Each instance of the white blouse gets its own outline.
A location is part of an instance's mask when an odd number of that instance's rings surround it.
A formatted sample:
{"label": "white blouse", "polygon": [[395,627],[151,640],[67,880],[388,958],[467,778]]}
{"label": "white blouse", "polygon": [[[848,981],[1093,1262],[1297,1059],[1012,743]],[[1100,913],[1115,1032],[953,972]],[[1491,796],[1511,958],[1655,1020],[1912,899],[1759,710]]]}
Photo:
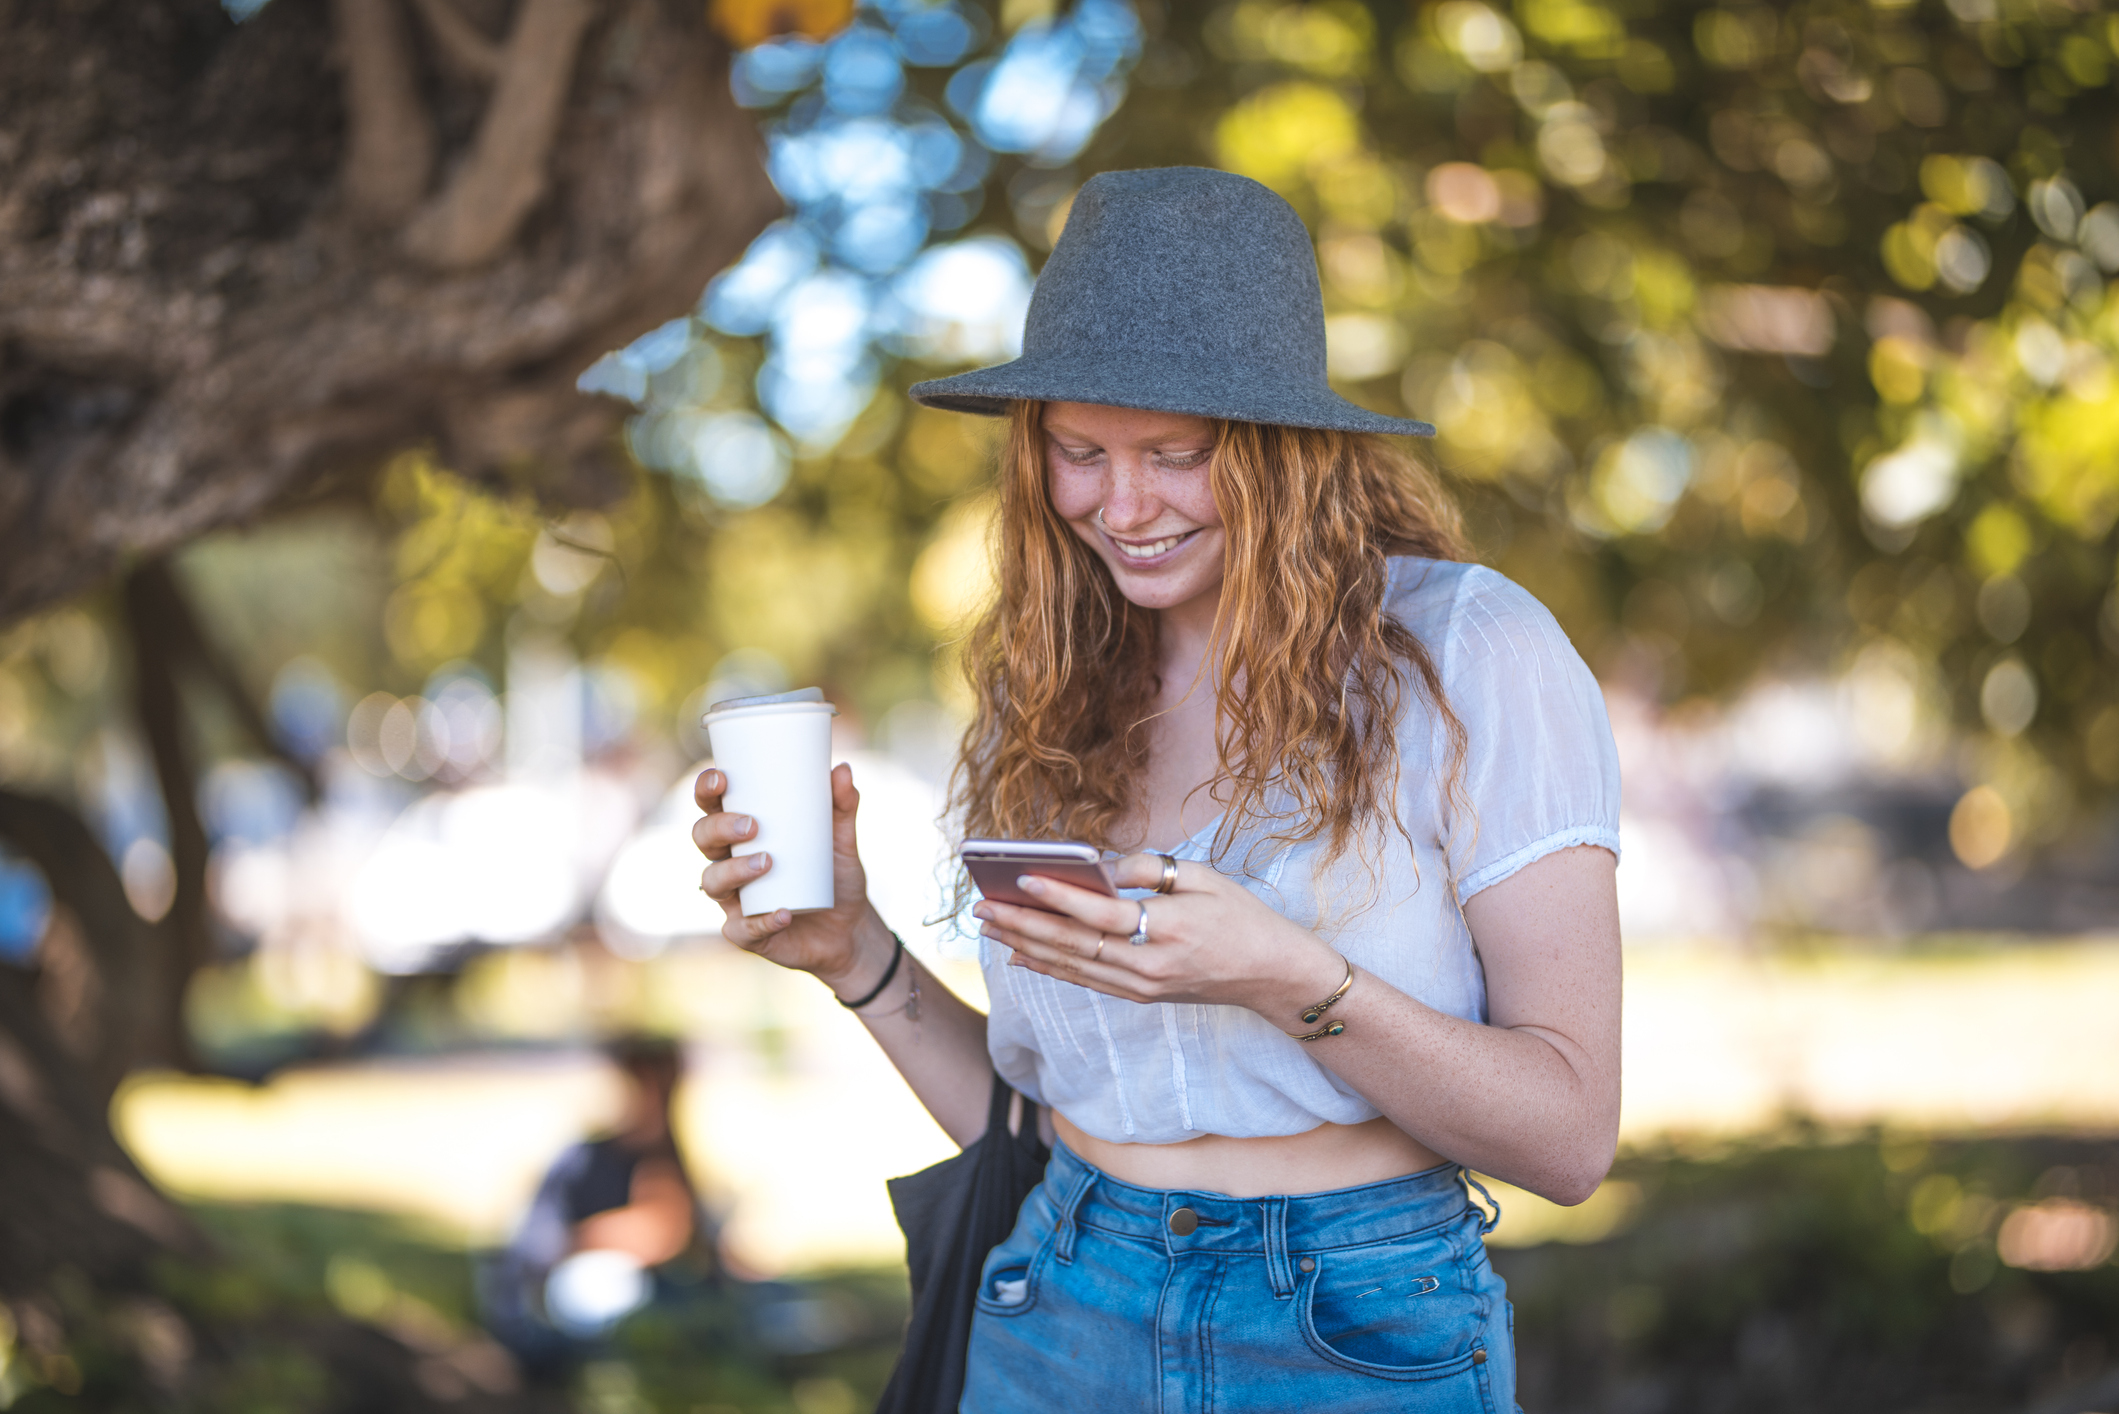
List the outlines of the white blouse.
{"label": "white blouse", "polygon": [[[1619,851],[1620,782],[1615,745],[1598,685],[1551,614],[1521,586],[1482,566],[1407,557],[1392,559],[1385,606],[1434,654],[1448,700],[1469,734],[1463,786],[1476,818],[1454,821],[1441,784],[1448,746],[1432,709],[1411,690],[1398,729],[1400,810],[1414,848],[1390,825],[1316,876],[1322,841],[1257,848],[1256,830],[1210,861],[1217,820],[1172,851],[1178,858],[1213,863],[1283,915],[1310,926],[1358,966],[1441,1012],[1482,1023],[1488,1018],[1484,974],[1461,910],[1463,901],[1556,850],[1585,843]],[[1171,1143],[1206,1134],[1251,1137],[1301,1133],[1325,1122],[1353,1124],[1379,1112],[1274,1023],[1247,1009],[1222,1005],[1132,1003],[1007,964],[1008,950],[981,938],[980,957],[991,999],[988,1045],[997,1069],[1013,1086],[1099,1138],[1114,1142]]]}

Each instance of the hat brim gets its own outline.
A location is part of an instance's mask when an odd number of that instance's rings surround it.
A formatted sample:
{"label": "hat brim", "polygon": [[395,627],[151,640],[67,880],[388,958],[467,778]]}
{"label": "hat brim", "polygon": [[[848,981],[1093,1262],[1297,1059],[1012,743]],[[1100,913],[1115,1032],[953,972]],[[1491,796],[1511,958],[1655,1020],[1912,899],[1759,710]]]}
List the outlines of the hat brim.
{"label": "hat brim", "polygon": [[1012,401],[1071,402],[1178,413],[1230,421],[1354,432],[1429,437],[1437,430],[1427,422],[1387,416],[1361,408],[1328,389],[1293,388],[1261,376],[1254,380],[1217,371],[1213,378],[1186,376],[1185,369],[1130,370],[1121,377],[1106,364],[1027,356],[1008,363],[912,385],[908,395],[924,406],[985,416],[1005,416]]}

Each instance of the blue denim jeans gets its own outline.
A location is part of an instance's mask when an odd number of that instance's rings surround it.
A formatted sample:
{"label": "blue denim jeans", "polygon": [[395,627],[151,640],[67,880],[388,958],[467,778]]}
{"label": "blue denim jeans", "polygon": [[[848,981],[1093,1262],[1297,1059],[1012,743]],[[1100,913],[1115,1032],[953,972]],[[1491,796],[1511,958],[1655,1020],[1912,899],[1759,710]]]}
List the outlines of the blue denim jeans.
{"label": "blue denim jeans", "polygon": [[1026,1414],[1030,1411],[1153,1411],[1158,1414],[1275,1414],[1300,1409],[1468,1414],[1515,1412],[1512,1312],[1483,1245],[1492,1223],[1469,1199],[1462,1170],[1452,1165],[1381,1183],[1314,1194],[1238,1199],[1212,1193],[1145,1189],[1115,1180],[1058,1145],[1042,1184],[1026,1201],[1015,1229],[984,1263],[961,1414]]}

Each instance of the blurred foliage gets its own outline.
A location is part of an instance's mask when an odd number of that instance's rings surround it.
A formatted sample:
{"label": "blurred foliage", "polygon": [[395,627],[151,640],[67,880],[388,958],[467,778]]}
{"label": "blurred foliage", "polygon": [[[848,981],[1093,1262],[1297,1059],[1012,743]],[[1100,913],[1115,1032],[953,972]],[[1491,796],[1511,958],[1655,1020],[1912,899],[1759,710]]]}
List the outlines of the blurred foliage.
{"label": "blurred foliage", "polygon": [[2110,84],[2119,19],[2106,5],[2000,0],[1705,6],[1638,0],[1459,0],[1403,6],[1242,1],[1154,6],[1131,96],[1084,158],[1094,168],[1204,160],[1258,177],[1289,196],[1317,233],[1337,380],[1360,402],[1437,422],[1436,457],[1466,491],[1482,554],[1553,606],[1593,664],[1669,700],[1728,691],[1763,669],[1839,669],[1869,654],[1976,736],[1959,774],[1987,782],[2034,841],[2066,827],[2071,806],[2119,787],[2119,616],[2113,526],[2119,515],[2119,298],[2106,284],[2119,265],[2119,109]]}
{"label": "blurred foliage", "polygon": [[[1613,1181],[1640,1189],[1632,1230],[1599,1244],[1497,1250],[1493,1261],[1509,1283],[1522,1345],[1518,1398],[1525,1406],[1558,1411],[1757,1411],[1984,1410],[2037,1407],[2119,1370],[2119,1266],[2110,1257],[2119,1178],[2110,1144],[2077,1139],[1945,1141],[1905,1133],[1834,1141],[1798,1124],[1789,1133],[1710,1151],[1665,1150],[1621,1156]],[[2096,1262],[2084,1270],[2023,1270],[2026,1220],[2061,1211],[2103,1214],[2104,1238],[2081,1255]]]}
{"label": "blurred foliage", "polygon": [[734,1308],[699,1302],[683,1309],[652,1308],[631,1319],[605,1347],[590,1353],[563,1388],[523,1392],[507,1360],[477,1326],[473,1255],[397,1219],[352,1211],[292,1205],[198,1204],[190,1210],[219,1249],[215,1263],[164,1261],[149,1294],[99,1295],[80,1282],[59,1284],[66,1336],[62,1349],[35,1332],[0,1325],[0,1406],[29,1414],[58,1409],[167,1410],[201,1414],[321,1414],[325,1411],[453,1407],[527,1414],[698,1414],[849,1414],[872,1405],[894,1362],[907,1299],[902,1270],[822,1272],[801,1283],[804,1295],[828,1303],[847,1339],[823,1354],[774,1357],[754,1349]]}
{"label": "blurred foliage", "polygon": [[[1605,1241],[1496,1249],[1517,1312],[1524,1405],[1557,1411],[1721,1411],[2023,1408],[2119,1372],[2119,1268],[2110,1255],[2119,1179],[2109,1143],[2038,1136],[1958,1142],[1900,1133],[1833,1139],[1798,1124],[1779,1135],[1715,1149],[1665,1149],[1622,1156],[1612,1182],[1629,1191],[1629,1223]],[[76,1339],[63,1351],[38,1351],[18,1332],[0,1343],[0,1382],[18,1410],[166,1408],[296,1414],[346,1406],[347,1388],[325,1391],[344,1354],[317,1342],[325,1317],[361,1321],[424,1359],[427,1384],[445,1388],[452,1369],[474,1396],[483,1377],[468,1255],[388,1217],[295,1206],[199,1205],[192,1210],[230,1260],[214,1267],[167,1265],[155,1296],[122,1298],[68,1320]],[[848,1414],[869,1405],[889,1372],[905,1299],[901,1270],[818,1273],[804,1287],[847,1314],[853,1340],[830,1354],[770,1360],[668,1316],[637,1319],[580,1370],[559,1404],[505,1406],[635,1414]],[[2024,1270],[2023,1213],[2088,1214],[2106,1234],[2084,1270]]]}
{"label": "blurred foliage", "polygon": [[853,16],[853,0],[712,0],[707,12],[715,28],[739,48],[747,48],[772,38],[791,33],[822,41],[843,29]]}
{"label": "blurred foliage", "polygon": [[[996,153],[970,233],[1005,233],[1034,253],[1050,247],[1079,181],[1100,169],[1197,161],[1250,174],[1288,195],[1317,235],[1335,379],[1360,402],[1437,421],[1434,454],[1466,496],[1480,553],[1554,606],[1598,671],[1667,703],[1727,695],[1763,672],[1855,671],[1866,738],[1899,766],[1960,778],[1969,793],[1952,836],[1975,866],[2054,839],[2119,785],[2119,540],[2119,299],[2106,286],[2119,267],[2119,110],[2111,86],[2119,17],[2102,4],[1988,0],[1732,7],[1562,0],[1365,5],[1353,0],[1144,4],[1147,41],[1121,104],[1075,162]],[[860,609],[901,669],[867,679],[908,685],[935,636],[975,601],[982,506],[898,519],[927,553],[908,615],[894,579]],[[963,491],[980,477],[968,460],[934,484],[902,417],[901,388],[920,370],[901,363],[854,434],[876,474],[905,490]],[[741,407],[766,342],[699,333],[720,355],[719,400]],[[954,76],[908,71],[906,82],[938,113]],[[798,553],[753,534],[744,575]],[[1006,6],[998,30],[1045,23],[1045,8]]]}
{"label": "blurred foliage", "polygon": [[[1855,708],[1903,763],[1971,786],[1952,831],[1967,862],[1989,863],[2052,838],[2119,785],[2118,358],[2119,110],[2111,88],[2119,15],[2091,0],[1969,0],[1708,7],[1641,0],[1454,0],[1414,5],[1182,1],[1141,7],[1147,38],[1114,113],[1071,161],[996,150],[972,190],[944,192],[959,234],[1047,249],[1083,176],[1103,168],[1200,161],[1252,174],[1285,192],[1317,234],[1336,380],[1359,402],[1436,421],[1435,455],[1465,496],[1480,554],[1552,605],[1598,672],[1673,704],[1728,694],[1761,672],[1856,671]],[[684,351],[638,372],[641,428],[714,426],[783,489],[759,506],[716,495],[698,475],[644,469],[618,504],[556,517],[505,486],[468,486],[413,448],[388,468],[366,525],[340,511],[192,547],[183,569],[261,694],[295,656],[322,659],[352,699],[377,688],[404,695],[466,661],[499,685],[517,635],[556,636],[629,693],[642,742],[690,756],[701,688],[732,671],[819,683],[871,728],[906,698],[955,699],[949,639],[978,596],[993,426],[908,405],[918,349],[878,345],[879,388],[835,443],[790,442],[754,415],[771,336],[734,336],[689,318],[653,336]],[[8,779],[95,796],[98,727],[122,713],[122,647],[93,601],[11,629],[0,645],[0,761]],[[946,118],[951,86],[1057,12],[1013,3],[978,16],[959,60],[905,66],[902,102]],[[843,11],[731,4],[731,33],[828,32]]]}

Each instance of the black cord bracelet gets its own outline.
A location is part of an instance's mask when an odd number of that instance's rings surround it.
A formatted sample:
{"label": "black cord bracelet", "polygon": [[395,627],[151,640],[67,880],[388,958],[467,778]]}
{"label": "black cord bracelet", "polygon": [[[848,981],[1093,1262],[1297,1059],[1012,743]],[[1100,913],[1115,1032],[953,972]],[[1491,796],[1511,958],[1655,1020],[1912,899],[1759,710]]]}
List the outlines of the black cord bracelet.
{"label": "black cord bracelet", "polygon": [[857,1000],[849,1001],[839,999],[840,1005],[850,1010],[858,1010],[872,1002],[884,992],[894,978],[906,948],[901,939],[893,931],[894,949],[892,959],[881,979],[872,990]]}

